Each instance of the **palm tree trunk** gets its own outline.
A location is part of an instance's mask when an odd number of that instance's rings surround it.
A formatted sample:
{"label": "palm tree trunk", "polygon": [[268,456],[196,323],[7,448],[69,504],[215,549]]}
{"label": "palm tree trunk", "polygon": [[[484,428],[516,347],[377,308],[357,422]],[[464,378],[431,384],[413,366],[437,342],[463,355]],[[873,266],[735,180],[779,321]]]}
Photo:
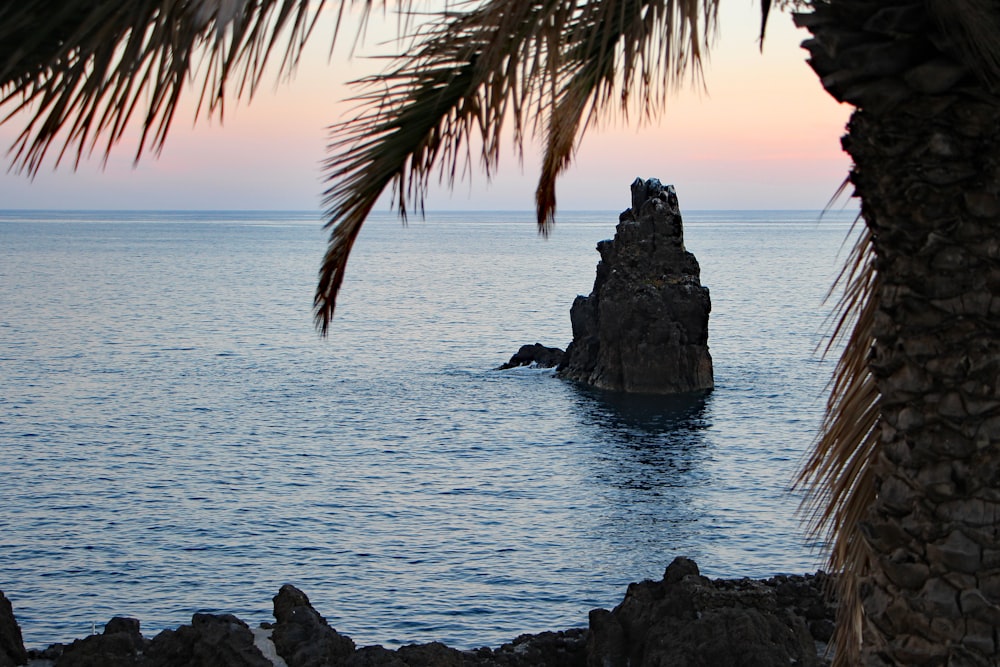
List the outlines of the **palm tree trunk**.
{"label": "palm tree trunk", "polygon": [[864,655],[865,664],[932,665],[997,665],[1000,618],[1000,100],[977,73],[962,65],[961,46],[924,1],[831,0],[815,3],[814,13],[796,18],[815,35],[805,45],[826,89],[836,98],[856,106],[842,143],[855,162],[849,178],[862,202],[862,215],[872,235],[878,281],[869,368],[880,392],[880,439],[870,464],[875,474],[875,496],[859,527],[870,552],[870,571],[858,574],[866,621]]}
{"label": "palm tree trunk", "polygon": [[856,161],[852,179],[863,198],[864,217],[874,233],[881,282],[870,367],[881,393],[881,446],[874,464],[877,496],[861,528],[876,558],[865,602],[867,616],[889,642],[888,654],[898,664],[946,664],[944,657],[971,652],[984,657],[996,655],[995,628],[1000,626],[1000,488],[1000,426],[998,393],[1000,374],[1000,251],[997,220],[1000,165],[992,164],[1000,154],[1000,104],[985,105],[966,99],[928,120],[903,112],[889,120],[861,111],[854,113],[845,145]]}

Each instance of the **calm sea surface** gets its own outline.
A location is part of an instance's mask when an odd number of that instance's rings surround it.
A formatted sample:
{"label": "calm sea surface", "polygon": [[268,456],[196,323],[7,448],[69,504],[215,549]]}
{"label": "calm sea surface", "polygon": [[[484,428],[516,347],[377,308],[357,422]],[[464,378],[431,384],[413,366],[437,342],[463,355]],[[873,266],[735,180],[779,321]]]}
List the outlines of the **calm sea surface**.
{"label": "calm sea surface", "polygon": [[311,319],[312,288],[326,239],[315,213],[0,212],[0,588],[11,599],[29,647],[82,637],[117,614],[139,617],[146,636],[189,621],[194,611],[233,612],[252,625],[271,618],[271,598],[285,581],[301,587],[332,625],[364,645],[440,640],[459,648],[501,644],[521,633],[586,625],[588,609],[618,604],[628,582],[659,577],[675,555],[690,555],[710,577],[815,571],[824,555],[806,539],[790,484],[815,436],[834,360],[818,357],[830,306],[822,301],[844,258],[852,215],[811,212],[689,212],[685,216],[687,246],[698,258],[713,301],[709,332],[717,389],[703,400],[639,399],[595,392],[561,381],[545,370],[493,371],[524,342],[564,346],[571,338],[569,307],[577,293],[590,293],[598,257],[593,246],[614,233],[616,212],[563,213],[551,239],[538,239],[528,213],[446,213],[404,226],[386,214],[369,222],[351,260],[330,340],[319,340]]}

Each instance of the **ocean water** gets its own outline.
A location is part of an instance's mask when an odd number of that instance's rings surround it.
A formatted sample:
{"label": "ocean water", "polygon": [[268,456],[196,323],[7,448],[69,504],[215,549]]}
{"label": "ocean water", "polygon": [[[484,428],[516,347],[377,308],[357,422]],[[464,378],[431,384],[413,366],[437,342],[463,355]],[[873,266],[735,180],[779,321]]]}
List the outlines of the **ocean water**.
{"label": "ocean water", "polygon": [[709,327],[717,389],[700,400],[628,397],[580,388],[539,369],[493,370],[525,342],[564,346],[571,339],[569,308],[575,296],[591,290],[598,256],[593,246],[614,233],[616,212],[563,212],[550,239],[537,237],[529,213],[489,212],[431,214],[404,227],[387,213],[368,222],[351,260],[330,339],[320,340],[311,321],[311,295],[326,236],[315,213],[0,212],[0,587],[12,601],[28,647],[82,637],[117,614],[138,617],[147,636],[189,621],[195,611],[234,613],[252,624],[271,619],[271,598],[286,581],[301,587],[331,624],[363,645],[439,641],[465,648],[503,643],[522,633],[587,625],[588,610],[618,604],[628,582],[659,577],[675,555],[692,556],[709,576],[758,576],[815,570],[823,565],[823,549],[807,538],[791,483],[816,435],[834,359],[818,355],[831,305],[822,301],[845,257],[852,213],[685,212],[686,246],[697,255],[714,304]]}

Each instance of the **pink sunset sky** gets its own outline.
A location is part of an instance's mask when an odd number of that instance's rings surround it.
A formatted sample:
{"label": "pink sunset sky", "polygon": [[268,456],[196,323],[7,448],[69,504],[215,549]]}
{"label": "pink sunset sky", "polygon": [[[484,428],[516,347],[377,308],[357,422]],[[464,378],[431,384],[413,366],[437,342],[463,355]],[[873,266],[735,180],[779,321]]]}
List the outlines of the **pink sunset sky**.
{"label": "pink sunset sky", "polygon": [[[689,84],[672,97],[662,118],[642,126],[614,122],[586,134],[573,167],[562,177],[557,194],[560,210],[619,210],[627,201],[627,186],[635,176],[654,177],[676,185],[683,209],[820,209],[826,205],[846,175],[850,162],[838,144],[851,108],[837,103],[824,92],[798,44],[809,35],[793,27],[789,14],[772,13],[763,55],[758,47],[759,4],[750,0],[727,0],[721,4],[719,36],[704,69],[707,92]],[[353,57],[348,57],[353,36],[341,37],[332,59],[328,59],[328,39],[318,33],[292,81],[265,85],[250,103],[228,104],[224,122],[202,118],[194,125],[193,93],[175,119],[162,155],[147,155],[133,168],[134,141],[125,139],[103,169],[99,156],[85,162],[74,172],[69,161],[54,169],[51,158],[33,180],[13,173],[0,174],[0,209],[225,209],[320,210],[322,185],[320,164],[325,154],[328,124],[341,120],[349,106],[340,101],[351,92],[342,84],[353,78],[378,71],[382,64],[363,57],[395,31],[395,18],[388,17],[384,26],[374,25]],[[428,210],[531,210],[540,150],[529,143],[522,166],[511,151],[501,158],[500,170],[490,183],[476,171],[451,192],[445,187],[433,188],[426,203]],[[15,121],[0,126],[0,145],[9,146],[19,130]]]}

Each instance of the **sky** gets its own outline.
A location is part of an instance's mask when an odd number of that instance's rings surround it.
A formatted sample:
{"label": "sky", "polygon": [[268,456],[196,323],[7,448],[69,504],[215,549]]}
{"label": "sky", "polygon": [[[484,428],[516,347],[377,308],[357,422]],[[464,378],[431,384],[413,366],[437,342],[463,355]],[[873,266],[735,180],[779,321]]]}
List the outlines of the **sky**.
{"label": "sky", "polygon": [[[635,177],[656,178],[676,186],[682,209],[820,209],[826,206],[846,175],[851,163],[839,145],[851,108],[837,103],[823,90],[799,44],[809,34],[794,27],[788,14],[772,13],[762,54],[758,46],[759,8],[754,0],[722,0],[719,32],[704,68],[705,88],[687,85],[670,98],[663,116],[643,125],[615,122],[586,133],[572,167],[562,176],[557,192],[559,210],[620,210],[629,204],[628,186]],[[194,120],[193,94],[179,110],[161,155],[147,154],[134,166],[135,140],[127,136],[105,164],[97,155],[74,170],[70,161],[54,167],[50,158],[33,180],[12,172],[0,173],[0,209],[322,210],[322,164],[328,137],[326,128],[349,113],[347,81],[380,70],[382,64],[364,55],[379,51],[382,37],[394,34],[396,19],[375,17],[364,42],[351,53],[352,39],[340,39],[331,59],[328,39],[315,37],[293,79],[264,86],[249,104],[228,104],[224,119]],[[489,181],[478,171],[453,189],[433,186],[426,201],[427,210],[530,210],[533,206],[540,151],[537,144],[527,144],[522,164],[511,150],[502,156],[498,173]],[[0,147],[9,147],[19,131],[16,118],[0,127]],[[390,210],[387,196],[379,209]]]}

